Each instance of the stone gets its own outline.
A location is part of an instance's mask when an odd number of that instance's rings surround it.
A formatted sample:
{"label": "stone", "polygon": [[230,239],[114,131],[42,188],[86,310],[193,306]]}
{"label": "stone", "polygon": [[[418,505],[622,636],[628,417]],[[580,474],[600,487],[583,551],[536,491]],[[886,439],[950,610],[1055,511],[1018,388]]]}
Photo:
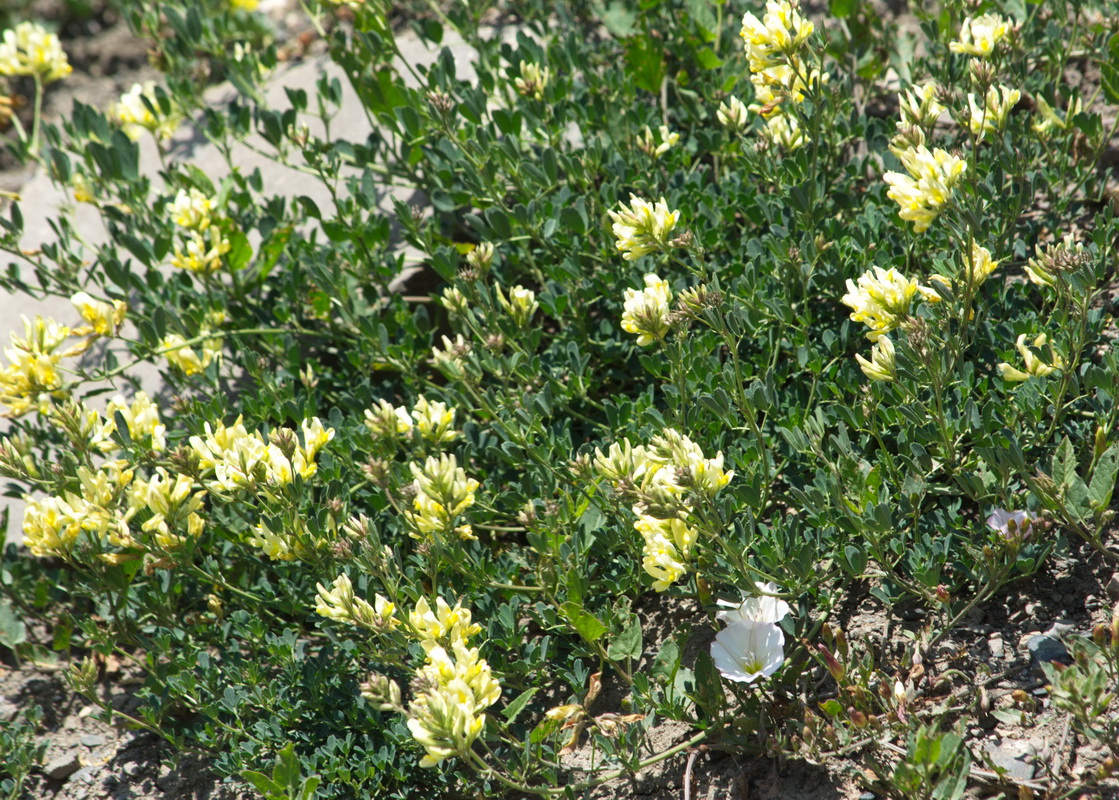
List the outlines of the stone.
{"label": "stone", "polygon": [[81,763],[77,753],[69,753],[57,757],[48,763],[44,768],[44,773],[49,779],[61,781],[67,779],[81,768]]}
{"label": "stone", "polygon": [[1119,601],[1119,571],[1118,573],[1113,574],[1106,587],[1107,596],[1114,601]]}
{"label": "stone", "polygon": [[1032,760],[1035,752],[1033,747],[1030,743],[1019,740],[1003,740],[999,742],[990,742],[985,745],[985,750],[991,762],[996,766],[1006,771],[1006,778],[1017,781],[1025,781],[1033,778],[1035,770]]}
{"label": "stone", "polygon": [[1057,637],[1042,634],[1033,636],[1027,641],[1027,648],[1031,655],[1033,668],[1036,672],[1041,673],[1041,663],[1054,662],[1068,665],[1072,663],[1071,657],[1065,645]]}
{"label": "stone", "polygon": [[992,658],[997,659],[1002,659],[1004,655],[1004,644],[1001,636],[996,634],[988,639],[988,645]]}
{"label": "stone", "polygon": [[80,739],[82,745],[89,747],[95,747],[103,745],[107,742],[104,736],[93,734],[83,734]]}

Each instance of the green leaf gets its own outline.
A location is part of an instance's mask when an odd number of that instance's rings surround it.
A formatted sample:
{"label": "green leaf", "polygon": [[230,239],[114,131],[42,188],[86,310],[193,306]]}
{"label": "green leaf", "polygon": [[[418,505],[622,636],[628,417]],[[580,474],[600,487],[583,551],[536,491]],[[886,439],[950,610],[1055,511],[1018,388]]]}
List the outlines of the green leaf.
{"label": "green leaf", "polygon": [[237,271],[243,269],[248,263],[252,256],[252,249],[247,238],[243,232],[236,230],[227,235],[231,248],[227,255],[228,263],[231,271]]}
{"label": "green leaf", "polygon": [[623,38],[632,35],[636,32],[636,12],[629,8],[623,2],[612,2],[605,8],[600,4],[595,4],[594,9],[596,14],[609,33],[616,38]]}
{"label": "green leaf", "polygon": [[1116,478],[1119,471],[1119,443],[1107,449],[1102,455],[1097,463],[1093,472],[1088,490],[1088,498],[1091,505],[1095,510],[1101,511],[1109,507],[1116,484]]}
{"label": "green leaf", "polygon": [[696,54],[697,60],[701,67],[708,70],[716,69],[722,66],[724,62],[717,56],[713,49],[709,48],[700,49]]}
{"label": "green leaf", "polygon": [[507,722],[512,723],[521,712],[527,705],[529,701],[538,690],[538,687],[532,687],[522,693],[506,706],[502,713]]}
{"label": "green leaf", "polygon": [[856,10],[858,6],[858,0],[830,0],[829,6],[831,15],[841,19],[851,16]]}
{"label": "green leaf", "polygon": [[1104,94],[1111,103],[1119,103],[1119,67],[1115,66],[1119,63],[1119,33],[1112,35],[1108,42],[1108,50],[1111,57],[1101,64],[1101,84]]}
{"label": "green leaf", "polygon": [[643,640],[640,620],[634,615],[628,624],[619,635],[615,637],[608,647],[607,654],[610,659],[617,661],[624,659],[636,659],[641,657],[643,650]]}
{"label": "green leaf", "polygon": [[0,644],[12,649],[26,641],[26,627],[8,604],[0,605]]}
{"label": "green leaf", "polygon": [[280,786],[293,789],[297,787],[300,781],[301,771],[299,762],[294,752],[294,743],[289,741],[278,753],[273,772],[273,780]]}
{"label": "green leaf", "polygon": [[661,683],[667,683],[678,668],[680,660],[680,647],[674,640],[669,639],[663,643],[654,660],[650,673],[654,680]]}
{"label": "green leaf", "polygon": [[594,616],[585,610],[581,605],[569,601],[561,605],[560,610],[579,634],[589,643],[595,642],[607,632],[608,628]]}
{"label": "green leaf", "polygon": [[687,0],[688,11],[705,41],[710,42],[716,38],[718,25],[711,0]]}
{"label": "green leaf", "polygon": [[267,776],[259,772],[251,770],[242,770],[240,776],[252,784],[256,790],[269,800],[276,800],[284,797],[283,789]]}
{"label": "green leaf", "polygon": [[628,39],[625,48],[627,65],[636,85],[640,88],[654,94],[659,94],[661,84],[667,72],[667,68],[661,46],[647,36]]}
{"label": "green leaf", "polygon": [[1058,487],[1068,488],[1076,474],[1076,455],[1070,439],[1066,435],[1052,457],[1052,478]]}

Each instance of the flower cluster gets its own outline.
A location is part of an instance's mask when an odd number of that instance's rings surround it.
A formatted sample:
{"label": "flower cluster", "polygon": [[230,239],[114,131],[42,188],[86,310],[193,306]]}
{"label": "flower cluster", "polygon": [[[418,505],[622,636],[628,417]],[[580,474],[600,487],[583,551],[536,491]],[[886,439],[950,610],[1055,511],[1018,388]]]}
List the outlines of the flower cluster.
{"label": "flower cluster", "polygon": [[627,332],[638,335],[637,345],[646,346],[663,339],[670,330],[670,308],[672,293],[668,283],[651,273],[644,277],[645,290],[626,289],[624,295],[624,310],[620,326]]}
{"label": "flower cluster", "polygon": [[1047,346],[1048,340],[1046,334],[1042,333],[1033,339],[1032,346],[1027,343],[1028,338],[1027,334],[1022,334],[1017,337],[1016,348],[1022,357],[1025,369],[1020,370],[1006,362],[999,363],[998,368],[1003,379],[1009,382],[1023,382],[1032,377],[1044,377],[1065,366],[1064,358],[1049,345],[1049,361],[1042,360],[1033,350]]}
{"label": "flower cluster", "polygon": [[986,521],[988,526],[991,530],[1001,534],[1007,540],[1021,539],[1028,538],[1032,532],[1033,524],[1038,520],[1035,515],[1026,510],[1010,511],[1003,509],[995,509],[988,517]]}
{"label": "flower cluster", "polygon": [[1030,281],[1041,288],[1057,286],[1058,278],[1064,273],[1072,271],[1088,263],[1092,256],[1082,243],[1075,242],[1071,234],[1067,234],[1060,243],[1051,243],[1039,246],[1034,257],[1029,260],[1025,270]]}
{"label": "flower cluster", "polygon": [[736,133],[742,131],[748,125],[748,108],[737,97],[731,96],[721,104],[717,111],[717,120],[724,126]]}
{"label": "flower cluster", "polygon": [[327,618],[382,632],[397,629],[401,622],[395,618],[395,605],[379,594],[375,595],[373,604],[360,597],[355,596],[352,584],[348,576],[343,573],[336,578],[329,590],[321,584],[317,584],[317,599],[316,612]]}
{"label": "flower cluster", "polygon": [[504,310],[518,327],[526,327],[539,306],[533,291],[518,285],[511,289],[507,297],[500,286],[495,286],[495,292],[498,302]]}
{"label": "flower cluster", "polygon": [[872,346],[871,357],[869,361],[860,354],[856,354],[856,359],[865,375],[872,380],[880,382],[891,382],[896,380],[897,374],[894,345],[888,336],[880,335]]}
{"label": "flower cluster", "polygon": [[658,158],[677,144],[679,140],[679,134],[670,130],[667,125],[661,125],[658,130],[659,136],[659,144],[655,139],[649,127],[645,127],[643,137],[639,137],[637,143],[640,150],[654,159]]}
{"label": "flower cluster", "polygon": [[404,407],[395,407],[383,399],[378,401],[378,405],[365,411],[365,424],[374,438],[381,442],[393,443],[405,436],[413,436],[432,445],[438,446],[454,441],[460,434],[454,427],[456,410],[439,401],[431,402],[421,395],[411,411]]}
{"label": "flower cluster", "polygon": [[827,76],[808,66],[799,52],[814,30],[814,25],[799,14],[797,0],[769,0],[762,20],[749,11],[744,15],[740,34],[744,41],[756,100],[749,108],[766,119],[765,137],[788,151],[795,149],[809,142],[796,119],[781,107],[789,100],[800,104],[808,91],[826,82]]}
{"label": "flower cluster", "polygon": [[128,547],[134,544],[127,521],[136,511],[130,508],[127,514],[120,509],[120,502],[126,495],[134,474],[124,461],[110,461],[95,472],[84,466],[77,468],[77,491],[66,491],[60,495],[37,499],[28,498],[23,524],[24,541],[34,556],[66,555],[74,548],[83,532],[116,546]]}
{"label": "flower cluster", "polygon": [[629,262],[667,246],[669,233],[674,229],[679,217],[679,211],[670,211],[663,197],[653,205],[631,193],[629,208],[624,204],[616,211],[607,211],[613,221],[612,230],[617,240],[616,249],[623,253],[623,258]]}
{"label": "flower cluster", "polygon": [[778,623],[791,612],[788,604],[776,597],[777,587],[772,583],[757,583],[760,596],[745,598],[740,605],[720,600],[718,604],[726,609],[716,613],[716,618],[728,624],[717,634],[710,650],[712,658],[721,675],[731,681],[750,683],[773,674],[783,663],[784,634]]}
{"label": "flower cluster", "polygon": [[22,22],[13,29],[4,31],[0,46],[0,76],[36,76],[44,83],[50,83],[67,77],[73,70],[56,34],[47,32],[42,26],[32,22]]}
{"label": "flower cluster", "polygon": [[240,417],[229,427],[220,422],[213,428],[206,422],[204,436],[192,436],[189,440],[191,449],[198,458],[199,467],[205,475],[203,482],[211,491],[232,494],[245,490],[271,490],[291,484],[297,474],[302,480],[312,477],[317,470],[315,459],[320,449],[334,437],[334,428],[326,429],[317,417],[302,422],[303,444],[299,443],[295,432],[287,428],[281,428],[274,432],[269,443],[259,432],[248,432]]}
{"label": "flower cluster", "polygon": [[897,152],[908,174],[888,171],[883,178],[890,187],[887,196],[899,204],[901,219],[913,222],[915,232],[924,232],[950,200],[954,189],[967,168],[966,161],[939,148],[930,151],[926,146],[921,145]]}
{"label": "flower cluster", "polygon": [[166,426],[162,423],[158,406],[153,402],[145,392],[139,391],[130,403],[121,395],[115,395],[106,406],[106,421],[100,433],[101,438],[108,439],[116,430],[116,414],[120,414],[127,426],[130,438],[135,442],[144,440],[150,437],[150,449],[157,452],[166,449]]}
{"label": "flower cluster", "polygon": [[203,532],[204,520],[200,513],[206,493],[203,489],[195,492],[192,479],[182,474],[171,475],[164,467],[157,467],[153,476],[148,481],[138,477],[131,487],[130,507],[134,509],[147,508],[151,515],[141,525],[141,531],[152,534],[157,546],[168,551],[179,547],[186,541],[186,537],[197,538]]}
{"label": "flower cluster", "polygon": [[985,58],[990,57],[994,51],[996,46],[1009,32],[1010,26],[1007,20],[996,14],[986,14],[971,18],[967,18],[962,25],[958,39],[949,44],[950,52]]}
{"label": "flower cluster", "polygon": [[20,337],[14,330],[10,334],[12,344],[4,351],[10,363],[0,373],[0,405],[8,407],[3,416],[20,416],[34,409],[45,414],[52,398],[59,399],[65,396],[60,366],[62,357],[79,354],[84,348],[83,344],[62,352],[61,346],[72,333],[70,329],[53,320],[36,316],[32,322],[23,316],[24,336]]}
{"label": "flower cluster", "polygon": [[987,91],[982,106],[973,92],[968,94],[969,111],[968,118],[971,133],[981,141],[989,134],[1001,132],[1005,127],[1010,112],[1021,98],[1021,91],[1004,86],[990,86]]}
{"label": "flower cluster", "polygon": [[463,539],[475,539],[470,524],[459,524],[459,518],[475,501],[475,492],[479,486],[478,481],[467,477],[464,470],[458,466],[454,455],[444,453],[438,457],[428,457],[422,466],[416,463],[409,464],[414,478],[412,486],[415,492],[412,510],[404,513],[414,530],[410,535],[414,538],[423,538],[429,536],[454,534]]}
{"label": "flower cluster", "polygon": [[533,62],[522,61],[519,70],[519,76],[514,78],[514,85],[518,93],[525,97],[529,97],[538,101],[543,100],[544,92],[551,80],[551,70],[546,67],[542,68]]}
{"label": "flower cluster", "polygon": [[188,340],[181,335],[176,333],[166,335],[159,345],[169,363],[187,376],[203,372],[211,363],[220,358],[222,350],[223,342],[220,337],[207,336],[208,330],[201,333],[205,337],[201,343],[200,352],[196,350],[188,344]]}
{"label": "flower cluster", "polygon": [[878,266],[859,277],[857,285],[848,278],[847,283],[847,293],[842,299],[843,303],[852,308],[850,317],[853,321],[865,323],[870,329],[866,335],[869,340],[876,342],[885,334],[896,328],[908,314],[914,299],[918,294],[933,302],[940,299],[934,291],[906,277],[895,269],[884,270]]}
{"label": "flower cluster", "polygon": [[654,580],[654,589],[662,592],[688,572],[688,564],[698,533],[689,522],[693,504],[696,499],[713,497],[730,482],[735,473],[724,469],[722,451],[713,458],[706,458],[698,444],[670,427],[652,439],[649,447],[632,445],[628,440],[612,444],[607,453],[595,450],[594,470],[620,493],[628,493],[636,502],[632,510],[637,517],[634,527],[644,539],[643,568]]}
{"label": "flower cluster", "polygon": [[222,259],[232,248],[232,244],[216,223],[219,218],[215,216],[215,199],[192,187],[190,191],[180,190],[171,204],[171,216],[176,225],[184,229],[183,244],[176,243],[172,260],[172,266],[206,276],[211,275],[222,267]]}
{"label": "flower cluster", "polygon": [[122,95],[119,101],[110,107],[109,113],[121,126],[122,130],[134,141],[140,139],[144,131],[148,131],[159,141],[171,139],[181,122],[181,116],[173,113],[162,117],[157,113],[159,106],[154,82],[149,81],[142,84],[134,83],[130,90]]}
{"label": "flower cluster", "polygon": [[118,332],[125,318],[127,311],[127,306],[124,301],[118,300],[112,302],[96,300],[85,292],[78,292],[71,297],[71,301],[87,325],[73,330],[73,335],[82,336],[88,335],[103,336],[111,336]]}
{"label": "flower cluster", "polygon": [[913,86],[898,95],[901,115],[901,120],[896,123],[899,130],[908,125],[928,129],[934,125],[945,108],[936,100],[939,88],[935,83],[931,81],[919,86]]}

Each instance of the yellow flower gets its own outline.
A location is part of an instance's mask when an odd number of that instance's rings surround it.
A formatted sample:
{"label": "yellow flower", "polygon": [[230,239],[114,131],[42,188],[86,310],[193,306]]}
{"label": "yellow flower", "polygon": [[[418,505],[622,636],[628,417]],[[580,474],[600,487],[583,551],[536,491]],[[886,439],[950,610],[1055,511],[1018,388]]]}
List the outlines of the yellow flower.
{"label": "yellow flower", "polygon": [[421,394],[411,412],[411,417],[414,422],[414,430],[421,438],[430,443],[438,445],[448,443],[455,440],[459,434],[454,428],[456,410],[441,402],[430,402]]}
{"label": "yellow flower", "polygon": [[642,534],[645,542],[643,550],[643,568],[654,580],[653,589],[662,592],[688,572],[687,562],[697,537],[696,531],[679,519],[664,520],[640,514],[634,525],[635,529]]}
{"label": "yellow flower", "polygon": [[1004,86],[990,86],[987,92],[983,106],[979,105],[974,93],[968,93],[969,111],[969,124],[971,132],[982,141],[988,133],[997,133],[1005,128],[1008,115],[1021,98],[1020,91]]}
{"label": "yellow flower", "polygon": [[78,328],[73,331],[74,335],[86,335],[91,333],[102,336],[113,335],[120,327],[124,320],[127,311],[127,307],[124,301],[119,300],[111,302],[96,300],[84,291],[74,294],[71,298],[71,303],[76,307],[83,319],[88,323],[88,327]]}
{"label": "yellow flower", "polygon": [[187,345],[187,340],[179,334],[169,334],[161,341],[160,349],[169,351],[164,354],[170,364],[189,376],[201,372],[221,354],[222,341],[220,338],[208,338],[202,342],[201,354],[197,353],[193,348]]}
{"label": "yellow flower", "polygon": [[194,231],[204,231],[211,225],[213,200],[195,187],[188,190],[180,190],[172,203],[171,208],[172,219],[176,225]]}
{"label": "yellow flower", "polygon": [[151,515],[141,526],[142,531],[153,534],[156,544],[163,549],[174,549],[181,546],[187,537],[196,538],[202,534],[205,519],[198,513],[203,507],[204,490],[193,491],[194,484],[190,477],[179,474],[173,475],[162,467],[158,467],[150,480],[139,479],[132,485],[129,499],[130,515],[146,509]]}
{"label": "yellow flower", "polygon": [[432,609],[426,598],[421,597],[413,610],[408,616],[408,624],[412,633],[427,651],[439,644],[447,645],[459,641],[467,641],[483,629],[480,625],[472,622],[472,614],[469,608],[463,608],[459,602],[453,608],[441,597],[436,597],[436,608]]}
{"label": "yellow flower", "polygon": [[1068,129],[1069,123],[1074,117],[1082,111],[1082,103],[1078,97],[1071,99],[1068,103],[1067,110],[1063,116],[1055,109],[1039,94],[1035,98],[1040,118],[1032,126],[1034,131],[1043,136],[1047,136],[1053,129],[1064,131]]}
{"label": "yellow flower", "polygon": [[843,303],[853,309],[850,317],[853,321],[865,323],[871,329],[866,336],[872,341],[877,341],[881,336],[897,327],[907,314],[916,295],[920,294],[928,300],[934,302],[939,299],[932,290],[922,286],[916,281],[910,280],[893,268],[887,271],[876,266],[859,277],[857,285],[849,279],[846,283],[847,293],[842,299]]}
{"label": "yellow flower", "polygon": [[414,478],[413,486],[416,493],[413,503],[413,510],[404,514],[418,533],[412,533],[413,539],[425,534],[446,534],[453,531],[462,538],[472,538],[472,532],[469,526],[455,527],[455,523],[460,515],[475,502],[475,492],[479,486],[478,480],[467,478],[464,470],[458,466],[454,455],[443,454],[437,458],[429,456],[422,467],[415,463],[409,465]]}
{"label": "yellow flower", "polygon": [[377,406],[364,412],[366,426],[374,437],[379,440],[392,441],[411,432],[412,428],[412,421],[406,408],[393,406],[383,399],[379,399]]}
{"label": "yellow flower", "polygon": [[388,631],[399,627],[400,621],[395,618],[395,605],[380,595],[375,595],[374,604],[354,595],[352,583],[347,575],[343,573],[337,577],[328,591],[321,583],[317,584],[318,598],[316,609],[317,613],[333,620],[349,623],[379,631]]}
{"label": "yellow flower", "polygon": [[500,286],[495,286],[495,291],[498,302],[518,327],[526,326],[539,306],[534,292],[519,285],[511,289],[507,298]]}
{"label": "yellow flower", "polygon": [[913,222],[915,232],[924,232],[951,198],[955,186],[968,167],[965,161],[938,148],[931,152],[925,145],[899,152],[899,156],[909,175],[889,171],[883,178],[891,187],[886,195],[900,205],[899,213],[902,219]]}
{"label": "yellow flower", "polygon": [[662,125],[658,128],[660,143],[658,144],[654,138],[650,128],[646,125],[643,137],[639,137],[637,141],[638,148],[643,152],[654,158],[658,158],[678,143],[680,134],[670,131],[667,125]]}
{"label": "yellow flower", "polygon": [[803,132],[795,118],[782,113],[771,116],[766,122],[766,126],[763,130],[767,139],[774,144],[790,152],[803,146],[811,141]]}
{"label": "yellow flower", "polygon": [[256,10],[259,4],[259,0],[230,0],[230,8],[234,10],[239,10],[249,12]]}
{"label": "yellow flower", "polygon": [[770,0],[766,5],[766,12],[761,20],[749,12],[744,15],[740,35],[743,38],[751,72],[760,72],[767,68],[781,63],[791,57],[814,31],[814,25],[799,14],[798,3],[787,0]]}
{"label": "yellow flower", "polygon": [[951,42],[949,46],[951,52],[987,58],[992,54],[998,42],[1006,36],[1010,28],[1009,22],[1001,16],[994,14],[985,14],[977,17],[965,19],[960,32],[958,40]]}
{"label": "yellow flower", "polygon": [[[1017,337],[1016,347],[1023,359],[1025,370],[1020,370],[1005,362],[999,363],[998,368],[1003,379],[1009,382],[1021,382],[1033,377],[1044,377],[1065,366],[1064,359],[1049,345],[1049,352],[1050,357],[1048,362],[1043,361],[1038,357],[1027,343],[1028,335],[1022,334]],[[1032,348],[1040,349],[1047,344],[1047,335],[1043,333],[1035,337],[1032,343]]]}
{"label": "yellow flower", "polygon": [[909,125],[925,128],[934,124],[945,108],[936,99],[938,88],[936,83],[931,81],[919,86],[914,85],[898,95],[901,117],[898,127]]}
{"label": "yellow flower", "polygon": [[191,271],[201,275],[209,275],[221,268],[223,256],[231,250],[232,245],[216,227],[205,231],[194,231],[187,240],[185,250],[176,245],[172,262],[174,267]]}
{"label": "yellow flower", "polygon": [[725,102],[721,103],[717,111],[718,121],[733,132],[741,132],[748,124],[748,108],[736,97],[730,95]]}
{"label": "yellow flower", "polygon": [[895,381],[897,375],[895,360],[895,350],[892,342],[887,335],[880,335],[872,348],[871,360],[867,360],[860,354],[856,354],[856,359],[865,375],[870,379],[881,382]]}
{"label": "yellow flower", "polygon": [[664,338],[670,329],[669,315],[672,296],[668,283],[651,273],[644,277],[645,289],[640,291],[633,289],[625,290],[624,311],[620,325],[626,332],[638,334],[637,345],[646,346]]}
{"label": "yellow flower", "polygon": [[135,441],[151,436],[151,449],[157,451],[162,451],[166,445],[166,428],[161,421],[158,408],[144,391],[139,391],[130,405],[122,395],[116,395],[107,405],[106,414],[108,421],[105,427],[105,435],[110,435],[116,430],[115,415],[119,411],[127,424],[131,438]]}
{"label": "yellow flower", "polygon": [[514,78],[514,84],[518,93],[526,97],[530,97],[538,101],[543,99],[545,89],[550,82],[551,72],[549,68],[542,68],[534,63],[522,61],[519,70],[519,77]]}
{"label": "yellow flower", "polygon": [[617,211],[607,211],[613,221],[612,230],[617,240],[616,248],[623,253],[623,258],[628,261],[633,261],[666,245],[668,234],[674,229],[679,217],[679,211],[670,211],[663,197],[653,205],[631,194],[629,207],[623,204]]}
{"label": "yellow flower", "polygon": [[0,404],[8,407],[2,416],[20,416],[36,408],[42,413],[46,413],[51,399],[65,396],[60,366],[62,357],[76,354],[85,348],[81,347],[59,352],[59,347],[71,334],[70,329],[52,320],[36,316],[32,322],[23,316],[24,336],[20,338],[14,331],[10,333],[12,344],[4,352],[11,364],[0,371]]}
{"label": "yellow flower", "polygon": [[30,22],[21,22],[15,29],[4,31],[0,47],[0,76],[39,76],[44,83],[50,83],[68,76],[72,69],[56,35],[48,32],[40,25]]}
{"label": "yellow flower", "polygon": [[151,109],[159,109],[158,99],[155,93],[155,82],[149,81],[142,84],[134,83],[130,90],[122,95],[119,101],[110,107],[109,113],[121,126],[122,130],[133,140],[138,140],[146,129],[158,140],[170,139],[174,134],[181,120],[181,116],[173,113],[165,117],[158,116]]}

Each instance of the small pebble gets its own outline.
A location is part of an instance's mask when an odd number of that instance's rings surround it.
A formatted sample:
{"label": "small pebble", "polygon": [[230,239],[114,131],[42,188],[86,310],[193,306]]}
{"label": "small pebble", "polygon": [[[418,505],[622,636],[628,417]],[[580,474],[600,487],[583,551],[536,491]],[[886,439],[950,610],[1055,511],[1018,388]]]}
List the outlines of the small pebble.
{"label": "small pebble", "polygon": [[1027,648],[1030,652],[1035,673],[1042,673],[1041,664],[1047,662],[1056,662],[1064,664],[1070,664],[1072,659],[1065,645],[1057,638],[1047,635],[1034,635],[1027,642]]}
{"label": "small pebble", "polygon": [[64,780],[79,770],[81,766],[77,753],[70,753],[55,758],[44,767],[44,773],[49,778],[53,780]]}
{"label": "small pebble", "polygon": [[1113,600],[1119,600],[1119,572],[1116,572],[1111,578],[1106,588],[1106,592],[1109,598]]}
{"label": "small pebble", "polygon": [[80,739],[82,745],[89,747],[95,747],[103,745],[107,742],[104,736],[93,734],[83,734]]}
{"label": "small pebble", "polygon": [[1004,655],[1004,644],[1001,636],[996,635],[988,639],[988,646],[992,657],[996,659],[1001,659]]}

